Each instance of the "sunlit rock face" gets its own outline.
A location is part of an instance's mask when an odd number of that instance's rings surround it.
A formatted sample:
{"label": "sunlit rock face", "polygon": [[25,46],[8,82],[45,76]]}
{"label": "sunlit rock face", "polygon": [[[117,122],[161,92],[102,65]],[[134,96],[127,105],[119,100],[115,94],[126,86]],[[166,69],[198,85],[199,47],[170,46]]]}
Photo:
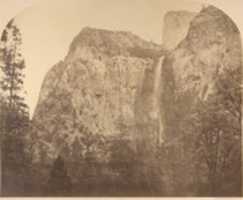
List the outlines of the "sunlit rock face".
{"label": "sunlit rock face", "polygon": [[196,15],[197,13],[186,11],[169,11],[165,16],[163,22],[164,22],[163,27],[163,44],[165,48],[171,50],[175,48],[185,37],[187,35],[190,24],[193,19]]}
{"label": "sunlit rock face", "polygon": [[132,135],[135,125],[135,118],[134,114],[135,96],[142,82],[145,70],[153,65],[155,57],[161,49],[159,45],[142,40],[137,36],[127,32],[117,32],[88,28],[83,29],[73,41],[65,60],[60,62],[49,71],[43,83],[39,98],[39,101],[33,117],[33,122],[38,128],[36,131],[39,141],[46,145],[51,152],[57,152],[61,151],[63,141],[71,145],[74,141],[78,137],[82,134],[81,128],[85,127],[93,134],[112,135],[124,132],[128,132]]}

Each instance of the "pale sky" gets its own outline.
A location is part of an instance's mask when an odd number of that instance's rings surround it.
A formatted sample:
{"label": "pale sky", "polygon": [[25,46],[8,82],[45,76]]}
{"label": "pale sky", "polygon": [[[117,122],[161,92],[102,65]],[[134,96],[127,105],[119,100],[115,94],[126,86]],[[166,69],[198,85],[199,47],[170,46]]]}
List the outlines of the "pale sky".
{"label": "pale sky", "polygon": [[[42,1],[33,0],[35,4],[17,15],[15,19],[21,31],[23,39],[23,43],[22,47],[27,67],[26,72],[25,88],[28,92],[26,99],[32,115],[38,99],[40,88],[46,73],[52,66],[64,58],[68,51],[68,48],[74,37],[80,32],[83,27],[87,26],[106,29],[131,31],[136,34],[145,39],[155,41],[153,42],[161,43],[163,21],[163,17],[166,12],[170,10],[183,10],[198,11],[202,8],[200,1],[184,0],[40,0]],[[32,0],[22,0],[22,2],[28,3]],[[0,6],[2,1],[7,0],[0,0]],[[230,0],[233,2],[238,0]]]}

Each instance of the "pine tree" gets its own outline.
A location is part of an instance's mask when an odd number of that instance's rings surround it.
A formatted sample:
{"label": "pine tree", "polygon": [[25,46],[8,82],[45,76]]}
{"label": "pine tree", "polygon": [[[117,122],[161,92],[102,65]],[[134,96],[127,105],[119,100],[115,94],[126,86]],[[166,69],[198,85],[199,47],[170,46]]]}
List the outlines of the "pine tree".
{"label": "pine tree", "polygon": [[54,162],[53,166],[51,170],[50,177],[48,181],[47,188],[47,195],[54,196],[70,196],[71,189],[72,185],[71,184],[71,180],[68,174],[63,158],[60,156],[58,156],[56,160]]}
{"label": "pine tree", "polygon": [[25,67],[25,63],[21,53],[21,36],[20,31],[14,23],[12,19],[5,28],[1,37],[0,50],[0,58],[1,80],[0,85],[2,98],[1,103],[1,112],[4,112],[1,116],[1,123],[2,125],[1,129],[2,133],[1,137],[2,157],[2,171],[3,195],[9,195],[22,194],[24,189],[24,181],[26,180],[27,160],[24,149],[25,143],[25,133],[27,132],[29,119],[28,112],[28,108],[24,101],[22,94],[23,92],[24,74],[23,70]]}
{"label": "pine tree", "polygon": [[22,43],[20,30],[18,28],[14,23],[14,20],[11,20],[7,25],[2,35],[1,40],[1,46],[0,53],[1,63],[0,67],[2,72],[2,79],[0,83],[1,89],[7,101],[9,113],[14,112],[20,113],[28,116],[28,106],[24,103],[24,99],[21,94],[23,93],[23,86],[24,82],[23,80],[25,76],[23,70],[25,67],[25,62],[21,53],[21,49],[20,48]]}

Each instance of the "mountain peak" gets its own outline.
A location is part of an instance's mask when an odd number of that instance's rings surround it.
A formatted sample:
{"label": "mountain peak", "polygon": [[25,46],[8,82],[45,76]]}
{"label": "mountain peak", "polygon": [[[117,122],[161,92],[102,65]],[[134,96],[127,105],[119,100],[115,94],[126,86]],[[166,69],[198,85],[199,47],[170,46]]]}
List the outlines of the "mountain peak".
{"label": "mountain peak", "polygon": [[184,40],[179,46],[183,45],[188,47],[188,48],[194,52],[211,45],[213,43],[217,43],[221,44],[226,43],[230,43],[232,42],[229,36],[230,35],[235,35],[233,34],[239,35],[239,31],[237,27],[230,17],[226,15],[223,11],[213,6],[208,6],[204,8],[203,8],[197,16],[192,20],[191,25],[188,31],[187,38],[187,40]]}
{"label": "mountain peak", "polygon": [[165,15],[164,19],[163,36],[163,44],[166,49],[174,49],[179,43],[186,35],[188,31],[190,24],[190,23],[192,20],[196,15],[196,14],[197,13],[184,10],[179,10],[181,11],[168,11]]}
{"label": "mountain peak", "polygon": [[188,16],[194,15],[194,16],[198,13],[186,10],[172,10],[170,11],[169,11],[165,14],[165,18],[173,16],[177,17],[178,16],[183,16],[181,17]]}
{"label": "mountain peak", "polygon": [[74,39],[70,46],[69,53],[70,54],[71,54],[81,48],[91,48],[93,52],[98,52],[109,56],[122,55],[127,55],[131,49],[155,49],[160,50],[160,46],[152,42],[147,41],[142,39],[138,36],[130,32],[126,31],[117,31],[100,29],[89,27],[84,27],[81,31]]}

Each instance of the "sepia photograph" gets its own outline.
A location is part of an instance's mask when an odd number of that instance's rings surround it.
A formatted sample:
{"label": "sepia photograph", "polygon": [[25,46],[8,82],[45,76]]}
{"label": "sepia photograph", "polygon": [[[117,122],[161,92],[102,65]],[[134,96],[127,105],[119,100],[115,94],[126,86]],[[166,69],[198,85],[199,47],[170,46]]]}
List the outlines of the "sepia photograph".
{"label": "sepia photograph", "polygon": [[243,197],[242,170],[242,105],[241,101],[243,88],[242,79],[242,52],[241,29],[236,21],[225,10],[202,0],[43,0],[35,0],[33,4],[24,9],[2,26],[0,33],[0,133],[1,163],[0,174],[1,182],[0,197],[239,197]]}

